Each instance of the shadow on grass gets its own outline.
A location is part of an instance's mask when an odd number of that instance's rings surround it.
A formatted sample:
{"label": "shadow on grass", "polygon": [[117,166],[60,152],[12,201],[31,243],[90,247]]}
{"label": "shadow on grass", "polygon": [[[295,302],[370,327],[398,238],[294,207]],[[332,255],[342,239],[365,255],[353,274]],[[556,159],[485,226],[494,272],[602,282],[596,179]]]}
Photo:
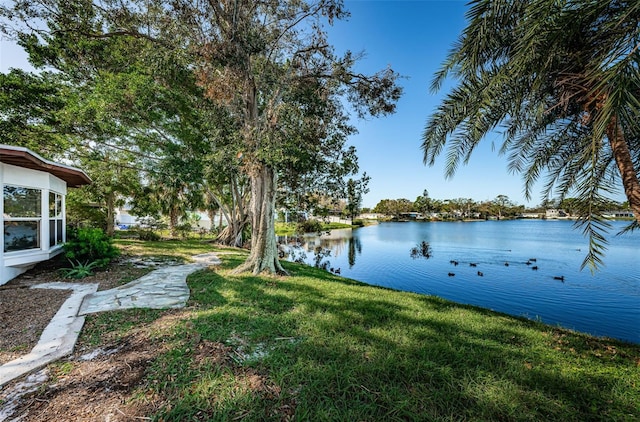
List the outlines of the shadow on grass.
{"label": "shadow on grass", "polygon": [[[169,355],[171,373],[180,372],[181,382],[172,386],[171,406],[157,415],[165,420],[196,419],[284,420],[290,417],[300,420],[550,420],[631,420],[640,417],[640,396],[638,392],[640,352],[639,347],[609,340],[595,346],[592,338],[470,306],[456,304],[437,298],[368,286],[312,268],[287,264],[291,278],[231,276],[204,270],[191,276],[193,317],[188,329],[198,335],[183,334],[185,339],[196,339]],[[226,357],[194,371],[195,353],[202,342],[219,346]],[[159,370],[154,376],[162,378],[172,376]]]}

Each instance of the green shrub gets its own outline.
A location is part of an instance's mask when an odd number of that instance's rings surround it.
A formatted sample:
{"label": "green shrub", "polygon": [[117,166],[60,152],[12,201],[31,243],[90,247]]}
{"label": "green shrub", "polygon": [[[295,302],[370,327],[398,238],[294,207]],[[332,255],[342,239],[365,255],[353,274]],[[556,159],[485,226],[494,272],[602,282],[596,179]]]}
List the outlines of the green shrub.
{"label": "green shrub", "polygon": [[352,221],[352,225],[358,227],[364,227],[365,223],[364,224],[364,220],[360,219],[356,219]]}
{"label": "green shrub", "polygon": [[69,239],[64,246],[66,259],[93,263],[97,262],[96,266],[100,267],[104,267],[113,259],[119,255],[119,250],[112,244],[112,239],[107,236],[103,230],[96,228],[81,228],[77,230],[72,230],[69,234]]}
{"label": "green shrub", "polygon": [[75,264],[70,260],[71,268],[64,268],[60,270],[65,278],[71,278],[80,279],[88,276],[93,275],[93,269],[99,266],[99,260],[88,263],[82,263],[77,260]]}
{"label": "green shrub", "polygon": [[168,229],[168,224],[159,217],[145,216],[138,219],[139,224],[135,228],[147,230],[151,230],[155,232]]}
{"label": "green shrub", "polygon": [[317,220],[306,220],[297,224],[296,229],[298,233],[311,233],[316,232],[318,233],[322,231],[323,227],[322,223]]}
{"label": "green shrub", "polygon": [[179,236],[183,238],[183,239],[188,237],[191,232],[192,234],[193,228],[193,226],[188,222],[183,222],[183,223],[176,225],[175,230],[178,234]]}
{"label": "green shrub", "polygon": [[154,231],[150,229],[140,229],[137,231],[138,237],[139,239],[145,241],[157,241],[161,240],[161,236],[157,233]]}
{"label": "green shrub", "polygon": [[71,189],[66,198],[66,222],[68,226],[76,228],[81,227],[98,227],[106,230],[108,220],[106,210],[90,205],[90,201],[87,197],[87,190],[82,189]]}

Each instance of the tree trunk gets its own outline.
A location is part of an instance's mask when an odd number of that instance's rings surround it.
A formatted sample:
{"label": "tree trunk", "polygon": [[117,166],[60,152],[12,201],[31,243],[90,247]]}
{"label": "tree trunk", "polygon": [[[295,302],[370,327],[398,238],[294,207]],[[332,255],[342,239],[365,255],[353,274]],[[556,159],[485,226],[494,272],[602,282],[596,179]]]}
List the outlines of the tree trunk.
{"label": "tree trunk", "polygon": [[114,236],[115,228],[115,222],[114,224],[115,216],[115,193],[112,191],[106,195],[107,220],[106,223],[106,234],[110,237]]}
{"label": "tree trunk", "polygon": [[207,209],[207,215],[210,221],[210,225],[209,230],[212,233],[215,228],[215,224],[214,224],[216,212],[216,210],[210,209],[211,208]]}
{"label": "tree trunk", "polygon": [[275,207],[277,180],[277,175],[272,167],[263,164],[257,166],[250,176],[251,184],[251,195],[250,208],[252,228],[251,251],[246,261],[234,270],[234,274],[249,271],[256,275],[264,271],[274,274],[286,275],[287,273],[279,262],[277,245],[275,233]]}
{"label": "tree trunk", "polygon": [[176,229],[178,224],[179,216],[179,212],[177,208],[178,207],[171,207],[170,210],[169,221],[169,225],[170,233],[171,237],[177,237],[177,231]]}
{"label": "tree trunk", "polygon": [[625,193],[631,209],[634,213],[636,221],[640,224],[640,184],[623,131],[615,116],[607,127],[607,134],[621,177]]}
{"label": "tree trunk", "polygon": [[[274,168],[261,161],[248,162],[246,168],[251,182],[251,197],[249,207],[252,233],[251,238],[251,250],[247,260],[232,272],[237,273],[251,271],[255,276],[265,271],[274,274],[286,275],[287,273],[281,265],[278,258],[278,251],[275,233],[275,207],[277,184],[277,175]],[[246,74],[244,91],[246,132],[245,137],[246,146],[255,148],[259,137],[256,137],[256,130],[259,126],[258,121],[258,90],[250,72]],[[247,57],[247,66],[252,61]]]}
{"label": "tree trunk", "polygon": [[243,236],[243,232],[245,227],[248,223],[246,216],[234,216],[228,222],[227,226],[222,229],[216,238],[216,242],[227,246],[242,247],[244,243]]}
{"label": "tree trunk", "polygon": [[[225,245],[230,246],[240,247],[244,246],[244,242],[243,233],[246,226],[249,222],[245,210],[245,200],[243,192],[237,186],[237,182],[232,178],[230,184],[231,204],[224,203],[219,199],[225,195],[221,192],[219,196],[212,195],[218,204],[220,213],[219,232],[215,242]],[[223,216],[227,223],[226,227],[222,228],[222,220]]]}

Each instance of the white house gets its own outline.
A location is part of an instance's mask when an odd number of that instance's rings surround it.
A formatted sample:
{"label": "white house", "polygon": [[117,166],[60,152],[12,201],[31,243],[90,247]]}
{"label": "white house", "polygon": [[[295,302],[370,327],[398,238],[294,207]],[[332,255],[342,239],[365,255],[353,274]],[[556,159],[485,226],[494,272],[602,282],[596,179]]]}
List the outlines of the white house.
{"label": "white house", "polygon": [[547,209],[546,212],[545,217],[548,219],[559,219],[566,218],[569,216],[568,215],[564,210],[560,209]]}
{"label": "white house", "polygon": [[66,238],[65,228],[66,224],[65,199],[68,187],[78,187],[92,182],[82,170],[47,160],[26,148],[0,144],[0,183],[3,188],[3,199],[0,203],[0,213],[4,230],[4,243],[0,259],[0,285],[7,283],[11,279],[33,267],[36,263],[47,260],[62,252],[62,245]]}
{"label": "white house", "polygon": [[519,218],[528,219],[537,219],[541,218],[541,215],[539,213],[531,212],[529,213],[523,213],[519,215]]}

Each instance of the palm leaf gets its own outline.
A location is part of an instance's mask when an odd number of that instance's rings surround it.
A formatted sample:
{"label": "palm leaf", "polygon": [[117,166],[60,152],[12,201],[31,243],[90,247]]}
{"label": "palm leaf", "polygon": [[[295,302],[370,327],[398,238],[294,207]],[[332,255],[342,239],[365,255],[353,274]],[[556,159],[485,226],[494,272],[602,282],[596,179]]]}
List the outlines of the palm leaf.
{"label": "palm leaf", "polygon": [[498,152],[508,156],[508,171],[522,174],[525,197],[530,198],[536,181],[544,179],[541,194],[545,197],[579,195],[579,225],[589,240],[589,251],[583,264],[593,271],[602,265],[609,225],[602,217],[603,207],[621,181],[607,135],[614,121],[621,126],[637,173],[640,168],[640,3],[621,0],[586,0],[580,1],[532,0],[524,3],[502,0],[474,0],[469,3],[468,24],[434,78],[431,89],[438,90],[446,78],[454,77],[458,82],[427,121],[422,140],[425,164],[433,165],[437,156],[446,150],[445,176],[452,177],[461,164],[466,164],[478,145],[498,128],[502,130],[503,142]]}

